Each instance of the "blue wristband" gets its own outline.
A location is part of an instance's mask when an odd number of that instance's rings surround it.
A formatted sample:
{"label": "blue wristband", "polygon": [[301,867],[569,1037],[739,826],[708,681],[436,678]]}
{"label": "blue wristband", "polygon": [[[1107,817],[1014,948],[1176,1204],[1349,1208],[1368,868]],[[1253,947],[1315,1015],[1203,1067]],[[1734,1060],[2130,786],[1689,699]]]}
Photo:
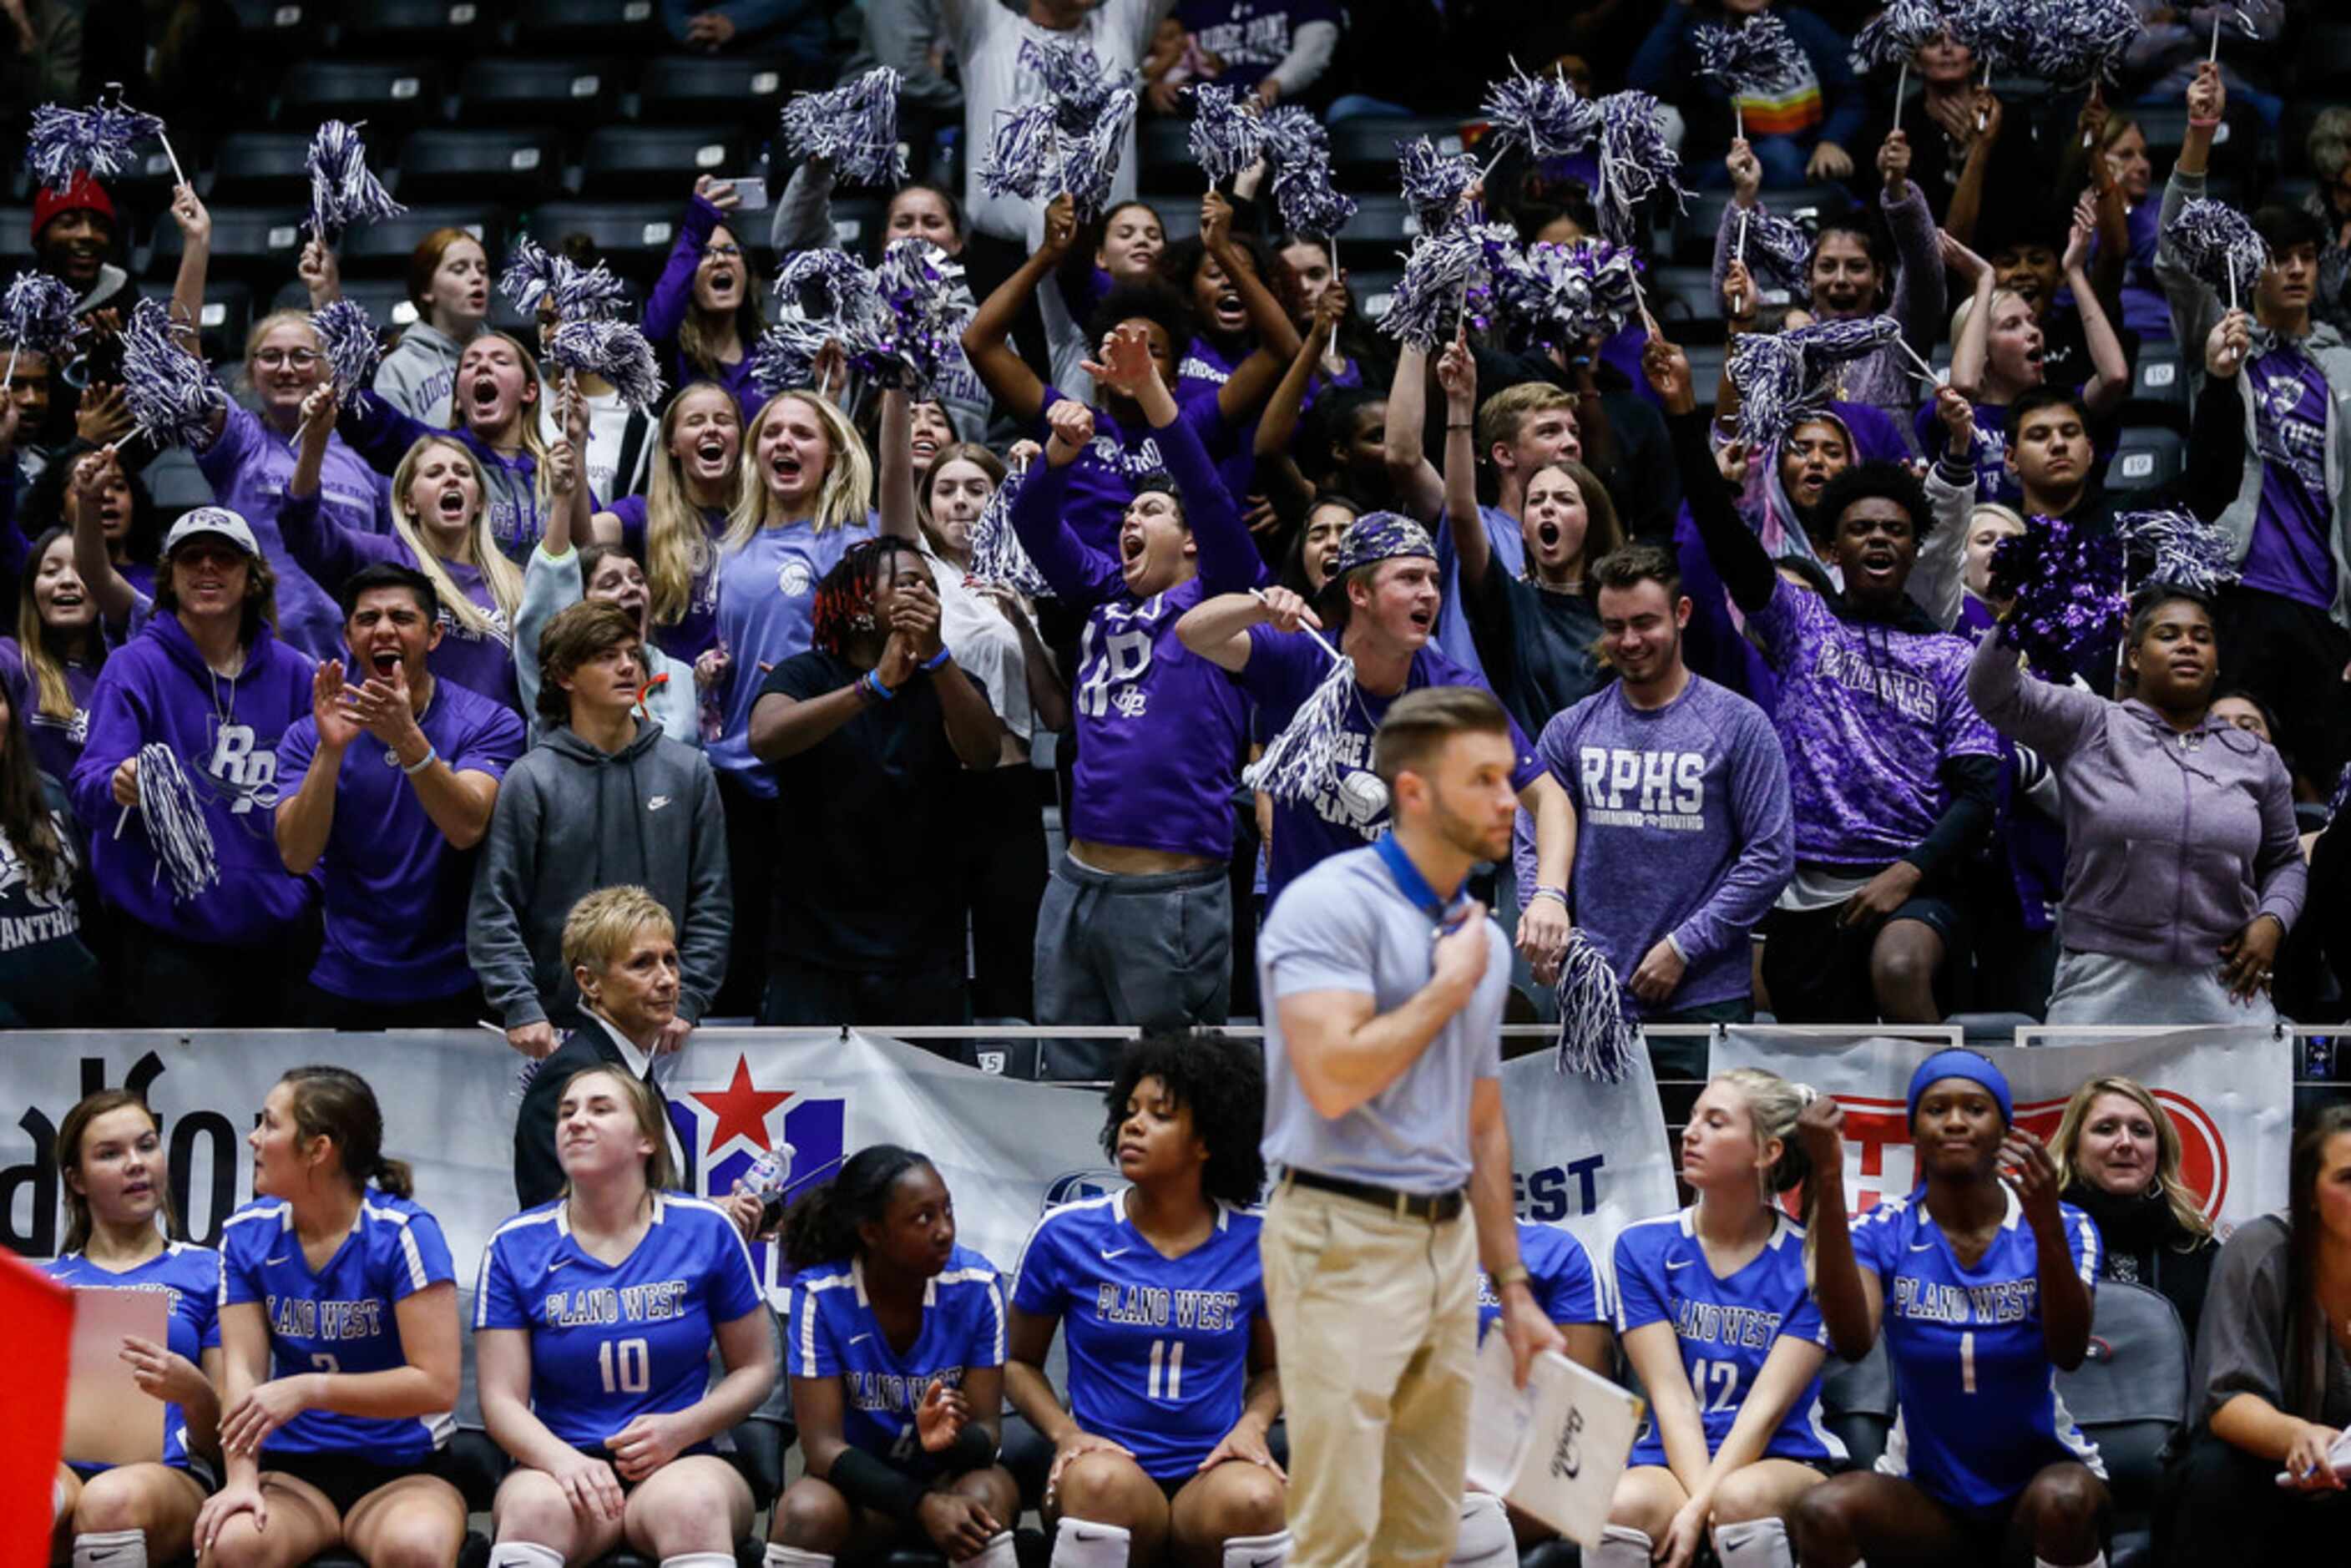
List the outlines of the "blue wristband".
{"label": "blue wristband", "polygon": [[861,682],[878,700],[887,702],[894,699],[895,691],[879,679],[877,671],[869,670],[862,678]]}
{"label": "blue wristband", "polygon": [[939,652],[921,664],[920,668],[927,672],[935,672],[947,663],[951,656],[950,651],[943,644]]}
{"label": "blue wristband", "polygon": [[413,766],[402,766],[402,769],[404,775],[412,778],[429,768],[437,758],[437,748],[428,740],[428,753]]}

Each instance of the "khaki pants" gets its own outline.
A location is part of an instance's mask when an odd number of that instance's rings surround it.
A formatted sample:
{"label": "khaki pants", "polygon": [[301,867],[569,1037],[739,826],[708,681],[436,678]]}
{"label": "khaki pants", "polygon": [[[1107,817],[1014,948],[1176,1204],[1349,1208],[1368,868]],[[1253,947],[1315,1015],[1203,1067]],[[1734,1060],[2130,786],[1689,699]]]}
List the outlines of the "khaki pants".
{"label": "khaki pants", "polygon": [[1467,1213],[1443,1224],[1396,1217],[1359,1199],[1283,1183],[1269,1204],[1260,1243],[1270,1317],[1276,1334],[1290,1443],[1288,1521],[1295,1540],[1290,1568],[1444,1563],[1452,1553],[1464,1488],[1476,1343],[1478,1261],[1474,1225]]}

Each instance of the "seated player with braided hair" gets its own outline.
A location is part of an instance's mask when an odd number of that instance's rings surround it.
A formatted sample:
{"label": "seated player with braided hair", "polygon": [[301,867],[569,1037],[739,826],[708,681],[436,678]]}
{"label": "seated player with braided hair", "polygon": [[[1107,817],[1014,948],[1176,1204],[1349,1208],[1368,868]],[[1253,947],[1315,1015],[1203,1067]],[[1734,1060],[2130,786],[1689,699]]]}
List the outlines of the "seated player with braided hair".
{"label": "seated player with braided hair", "polygon": [[[1172,1547],[1186,1562],[1220,1560],[1229,1568],[1266,1568],[1287,1559],[1283,1473],[1266,1443],[1280,1402],[1253,1207],[1266,1176],[1258,1140],[1263,1122],[1264,1067],[1257,1047],[1217,1036],[1159,1035],[1130,1047],[1106,1095],[1102,1145],[1132,1187],[1050,1209],[1025,1247],[1015,1286],[1006,1384],[1014,1406],[1056,1445],[1043,1515],[1059,1525],[1052,1562],[1061,1568],[1111,1568],[1161,1562]],[[1068,1328],[1070,1410],[1061,1409],[1043,1366],[1058,1324]]]}

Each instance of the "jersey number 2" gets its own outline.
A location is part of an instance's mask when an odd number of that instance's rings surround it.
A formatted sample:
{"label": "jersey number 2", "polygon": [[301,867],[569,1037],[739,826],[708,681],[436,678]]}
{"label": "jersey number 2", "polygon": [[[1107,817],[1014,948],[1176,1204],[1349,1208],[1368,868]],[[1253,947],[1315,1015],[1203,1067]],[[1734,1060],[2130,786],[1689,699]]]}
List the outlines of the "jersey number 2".
{"label": "jersey number 2", "polygon": [[1155,1339],[1151,1346],[1148,1373],[1147,1396],[1149,1399],[1174,1403],[1179,1401],[1182,1374],[1183,1343],[1180,1339]]}
{"label": "jersey number 2", "polygon": [[598,1360],[604,1392],[641,1394],[648,1391],[650,1379],[648,1343],[643,1337],[621,1341],[605,1341],[599,1347]]}

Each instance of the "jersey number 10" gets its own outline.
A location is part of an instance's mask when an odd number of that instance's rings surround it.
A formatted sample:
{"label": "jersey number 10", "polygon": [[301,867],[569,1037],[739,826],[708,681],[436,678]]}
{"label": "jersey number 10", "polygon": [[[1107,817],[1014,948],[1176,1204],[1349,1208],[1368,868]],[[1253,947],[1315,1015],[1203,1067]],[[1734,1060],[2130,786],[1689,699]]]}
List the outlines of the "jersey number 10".
{"label": "jersey number 10", "polygon": [[598,1361],[604,1392],[641,1394],[649,1391],[650,1378],[648,1342],[643,1337],[620,1341],[606,1341],[599,1345]]}

